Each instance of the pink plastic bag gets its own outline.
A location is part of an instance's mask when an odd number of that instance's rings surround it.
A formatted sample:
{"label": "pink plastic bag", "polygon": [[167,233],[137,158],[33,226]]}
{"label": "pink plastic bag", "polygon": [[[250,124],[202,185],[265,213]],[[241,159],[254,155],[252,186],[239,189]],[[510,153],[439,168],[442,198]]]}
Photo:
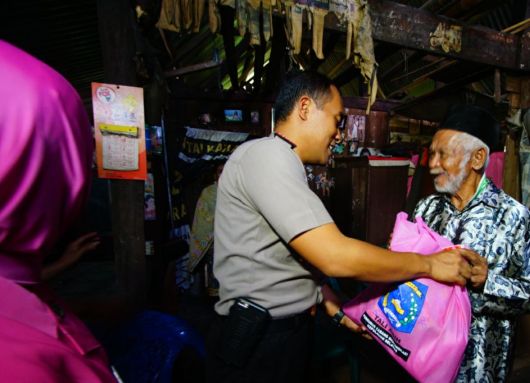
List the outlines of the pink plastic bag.
{"label": "pink plastic bag", "polygon": [[[456,285],[446,285],[427,278],[421,278],[399,284],[373,284],[344,306],[344,313],[358,324],[363,324],[378,343],[412,376],[420,382],[452,382],[457,375],[467,343],[471,317],[471,311],[469,299],[466,289]],[[452,246],[451,242],[434,232],[418,216],[415,223],[407,221],[407,214],[402,212],[397,215],[390,247],[395,251],[411,251],[423,254],[430,254]]]}

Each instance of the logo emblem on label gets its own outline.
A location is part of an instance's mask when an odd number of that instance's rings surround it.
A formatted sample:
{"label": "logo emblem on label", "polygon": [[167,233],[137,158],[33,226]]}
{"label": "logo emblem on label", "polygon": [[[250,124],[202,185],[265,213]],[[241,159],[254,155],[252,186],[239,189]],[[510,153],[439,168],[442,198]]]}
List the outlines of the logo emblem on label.
{"label": "logo emblem on label", "polygon": [[116,96],[115,92],[110,88],[103,86],[101,86],[97,88],[96,93],[97,98],[103,103],[105,104],[109,104],[113,102]]}
{"label": "logo emblem on label", "polygon": [[392,327],[396,330],[405,333],[411,333],[413,330],[423,307],[428,288],[429,287],[417,281],[410,281],[401,284],[394,290],[383,295],[378,301],[378,305],[388,319]]}

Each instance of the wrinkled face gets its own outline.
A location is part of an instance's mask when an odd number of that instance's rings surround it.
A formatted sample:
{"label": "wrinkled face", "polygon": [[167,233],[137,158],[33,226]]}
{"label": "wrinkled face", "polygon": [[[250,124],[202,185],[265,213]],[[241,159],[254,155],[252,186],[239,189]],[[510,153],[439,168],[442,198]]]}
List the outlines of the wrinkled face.
{"label": "wrinkled face", "polygon": [[341,121],[343,114],[343,108],[341,96],[336,87],[331,86],[331,98],[319,108],[313,108],[312,121],[313,148],[311,158],[309,162],[317,164],[326,165],[331,152],[331,146],[335,141],[340,139],[340,133],[338,127]]}
{"label": "wrinkled face", "polygon": [[469,164],[469,156],[466,156],[462,147],[454,142],[454,138],[459,133],[453,130],[443,129],[435,133],[430,149],[429,162],[430,174],[435,175],[434,182],[435,189],[439,192],[454,195],[459,191],[464,181],[470,173]]}

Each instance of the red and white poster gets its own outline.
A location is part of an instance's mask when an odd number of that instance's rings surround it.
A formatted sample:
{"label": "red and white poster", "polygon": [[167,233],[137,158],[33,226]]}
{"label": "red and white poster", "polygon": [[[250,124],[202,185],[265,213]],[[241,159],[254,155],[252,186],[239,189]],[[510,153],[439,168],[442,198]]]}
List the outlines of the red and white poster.
{"label": "red and white poster", "polygon": [[134,87],[110,84],[92,83],[92,94],[96,147],[96,158],[98,170],[98,176],[101,178],[146,180],[146,158],[143,89],[138,87]]}

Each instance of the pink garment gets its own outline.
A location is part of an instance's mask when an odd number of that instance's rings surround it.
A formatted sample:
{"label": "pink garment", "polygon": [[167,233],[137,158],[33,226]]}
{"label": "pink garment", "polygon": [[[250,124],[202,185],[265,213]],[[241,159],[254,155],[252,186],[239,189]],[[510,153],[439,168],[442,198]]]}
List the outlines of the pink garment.
{"label": "pink garment", "polygon": [[55,383],[60,382],[78,382],[87,383],[116,382],[108,366],[106,354],[102,347],[80,320],[74,315],[45,287],[41,285],[34,285],[35,293],[30,292],[16,283],[0,277],[0,291],[2,291],[2,301],[0,305],[0,382],[16,383],[21,382]]}
{"label": "pink garment", "polygon": [[504,152],[494,152],[490,154],[489,161],[488,165],[485,171],[486,176],[494,183],[497,188],[502,189],[503,185],[504,161]]}
{"label": "pink garment", "polygon": [[0,382],[115,382],[102,348],[78,318],[65,309],[40,282],[42,260],[48,253],[58,238],[79,214],[88,194],[93,146],[89,123],[81,100],[70,84],[51,68],[22,51],[0,40],[0,284]]}
{"label": "pink garment", "polygon": [[[419,382],[440,383],[448,383],[454,380],[458,372],[467,344],[471,318],[471,310],[469,298],[466,289],[459,286],[443,284],[427,278],[420,278],[399,284],[373,284],[344,306],[344,313],[358,324],[362,323],[378,343],[409,373]],[[390,246],[393,251],[411,251],[423,254],[431,254],[453,246],[451,242],[433,231],[417,216],[416,222],[408,222],[406,213],[399,213],[395,225]]]}

